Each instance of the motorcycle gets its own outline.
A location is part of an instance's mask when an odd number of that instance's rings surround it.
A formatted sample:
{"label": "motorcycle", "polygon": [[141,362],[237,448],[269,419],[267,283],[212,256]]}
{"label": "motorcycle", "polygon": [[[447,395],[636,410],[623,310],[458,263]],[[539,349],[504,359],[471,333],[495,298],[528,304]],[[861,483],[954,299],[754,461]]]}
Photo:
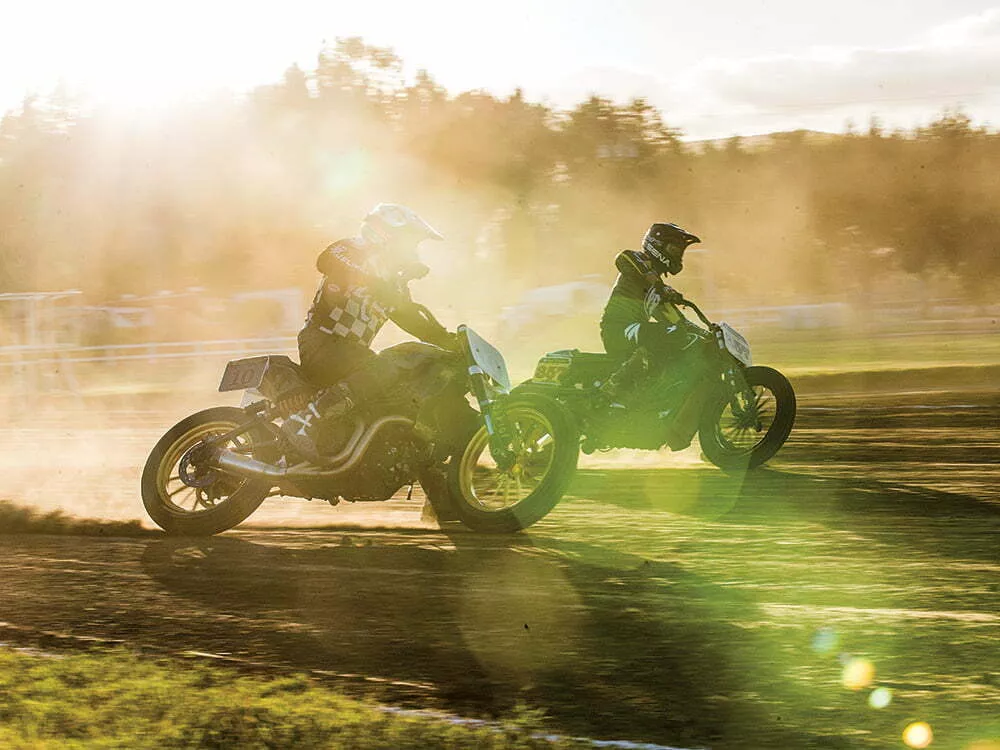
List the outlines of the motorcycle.
{"label": "motorcycle", "polygon": [[[513,390],[513,396],[533,394],[563,403],[574,416],[584,453],[621,448],[656,450],[667,447],[675,452],[689,447],[697,433],[704,457],[728,473],[742,472],[760,466],[775,455],[788,438],[796,416],[795,392],[786,377],[773,368],[753,365],[749,344],[739,332],[724,322],[712,323],[694,303],[665,286],[657,306],[673,306],[675,314],[666,319],[678,319],[687,341],[667,365],[644,360],[645,351],[639,352],[623,364],[620,358],[573,349],[550,352],[539,360],[532,378]],[[640,371],[627,394],[617,395],[607,387],[617,379],[628,380],[628,368]],[[680,306],[693,310],[702,326],[692,321],[681,313]]]}
{"label": "motorcycle", "polygon": [[[319,389],[305,379],[298,365],[286,356],[267,355],[228,362],[220,384],[220,392],[245,390],[244,407],[214,407],[192,414],[167,431],[152,449],[142,473],[141,494],[148,515],[168,534],[203,536],[220,533],[246,520],[266,498],[279,495],[330,501],[386,501],[403,488],[419,482],[439,520],[458,520],[477,532],[514,532],[537,522],[553,508],[565,492],[576,469],[580,443],[573,418],[561,402],[542,393],[513,393],[503,354],[464,324],[457,329],[455,350],[410,341],[381,351],[405,374],[398,386],[375,402],[361,404],[350,415],[327,426],[323,440],[323,464],[310,462],[283,439],[279,424],[314,399]],[[428,309],[419,305],[420,314],[436,322]]]}

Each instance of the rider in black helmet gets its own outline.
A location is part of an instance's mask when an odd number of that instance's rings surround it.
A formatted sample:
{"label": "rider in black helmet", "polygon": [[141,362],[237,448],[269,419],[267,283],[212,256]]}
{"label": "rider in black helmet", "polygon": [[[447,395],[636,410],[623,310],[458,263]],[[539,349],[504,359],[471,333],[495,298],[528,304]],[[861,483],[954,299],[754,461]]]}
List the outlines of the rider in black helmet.
{"label": "rider in black helmet", "polygon": [[698,237],[672,223],[655,223],[649,227],[643,239],[641,251],[623,250],[615,259],[619,275],[600,321],[601,337],[607,352],[621,358],[624,363],[622,369],[612,377],[608,390],[612,391],[620,387],[637,372],[645,372],[650,360],[664,360],[681,349],[685,340],[682,329],[685,318],[675,304],[661,305],[660,302],[676,303],[683,297],[663,281],[663,274],[676,275],[682,270],[684,253],[689,245],[700,242]]}

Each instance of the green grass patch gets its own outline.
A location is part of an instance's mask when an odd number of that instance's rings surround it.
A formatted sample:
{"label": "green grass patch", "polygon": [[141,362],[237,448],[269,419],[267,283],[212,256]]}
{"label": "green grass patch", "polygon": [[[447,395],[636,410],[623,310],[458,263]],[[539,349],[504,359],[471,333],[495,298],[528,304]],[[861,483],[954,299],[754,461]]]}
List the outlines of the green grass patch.
{"label": "green grass patch", "polygon": [[7,500],[0,500],[0,534],[44,534],[67,535],[132,537],[154,536],[160,533],[142,527],[139,521],[109,521],[75,518],[60,511],[41,512],[35,509],[19,505]]}
{"label": "green grass patch", "polygon": [[441,717],[416,716],[386,712],[377,706],[346,697],[305,676],[274,678],[253,677],[199,663],[147,660],[122,651],[48,658],[0,650],[0,747],[13,748],[333,748],[364,750],[379,748],[481,748],[485,750],[544,748],[579,748],[591,746],[574,740],[551,741],[532,736],[538,729],[534,712],[525,711],[495,725],[454,724]]}

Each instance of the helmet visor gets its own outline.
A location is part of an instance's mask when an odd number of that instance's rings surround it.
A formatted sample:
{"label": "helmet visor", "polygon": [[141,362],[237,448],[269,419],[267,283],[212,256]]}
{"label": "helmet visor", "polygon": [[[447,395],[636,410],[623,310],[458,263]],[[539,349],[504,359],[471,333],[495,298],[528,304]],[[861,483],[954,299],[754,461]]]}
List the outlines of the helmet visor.
{"label": "helmet visor", "polygon": [[415,213],[412,212],[409,223],[413,228],[420,231],[426,236],[425,238],[439,241],[444,240],[444,236],[430,225],[427,221]]}

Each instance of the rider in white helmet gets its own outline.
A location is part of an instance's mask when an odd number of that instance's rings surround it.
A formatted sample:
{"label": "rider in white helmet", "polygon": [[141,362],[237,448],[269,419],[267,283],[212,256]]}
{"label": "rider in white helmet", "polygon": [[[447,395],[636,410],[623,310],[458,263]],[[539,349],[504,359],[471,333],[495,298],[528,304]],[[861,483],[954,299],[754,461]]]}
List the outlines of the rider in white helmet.
{"label": "rider in white helmet", "polygon": [[426,342],[449,348],[454,345],[454,335],[420,314],[410,297],[407,282],[429,272],[416,255],[417,244],[427,239],[440,240],[444,237],[412,210],[402,205],[381,203],[364,218],[357,236],[332,243],[319,255],[316,264],[323,277],[297,341],[303,374],[314,384],[326,387],[310,404],[284,422],[283,434],[297,451],[312,460],[323,460],[317,450],[318,423],[348,414],[358,402],[372,399],[392,386],[398,375],[394,367],[382,360],[369,348],[372,340],[387,320],[392,320],[405,331]]}

